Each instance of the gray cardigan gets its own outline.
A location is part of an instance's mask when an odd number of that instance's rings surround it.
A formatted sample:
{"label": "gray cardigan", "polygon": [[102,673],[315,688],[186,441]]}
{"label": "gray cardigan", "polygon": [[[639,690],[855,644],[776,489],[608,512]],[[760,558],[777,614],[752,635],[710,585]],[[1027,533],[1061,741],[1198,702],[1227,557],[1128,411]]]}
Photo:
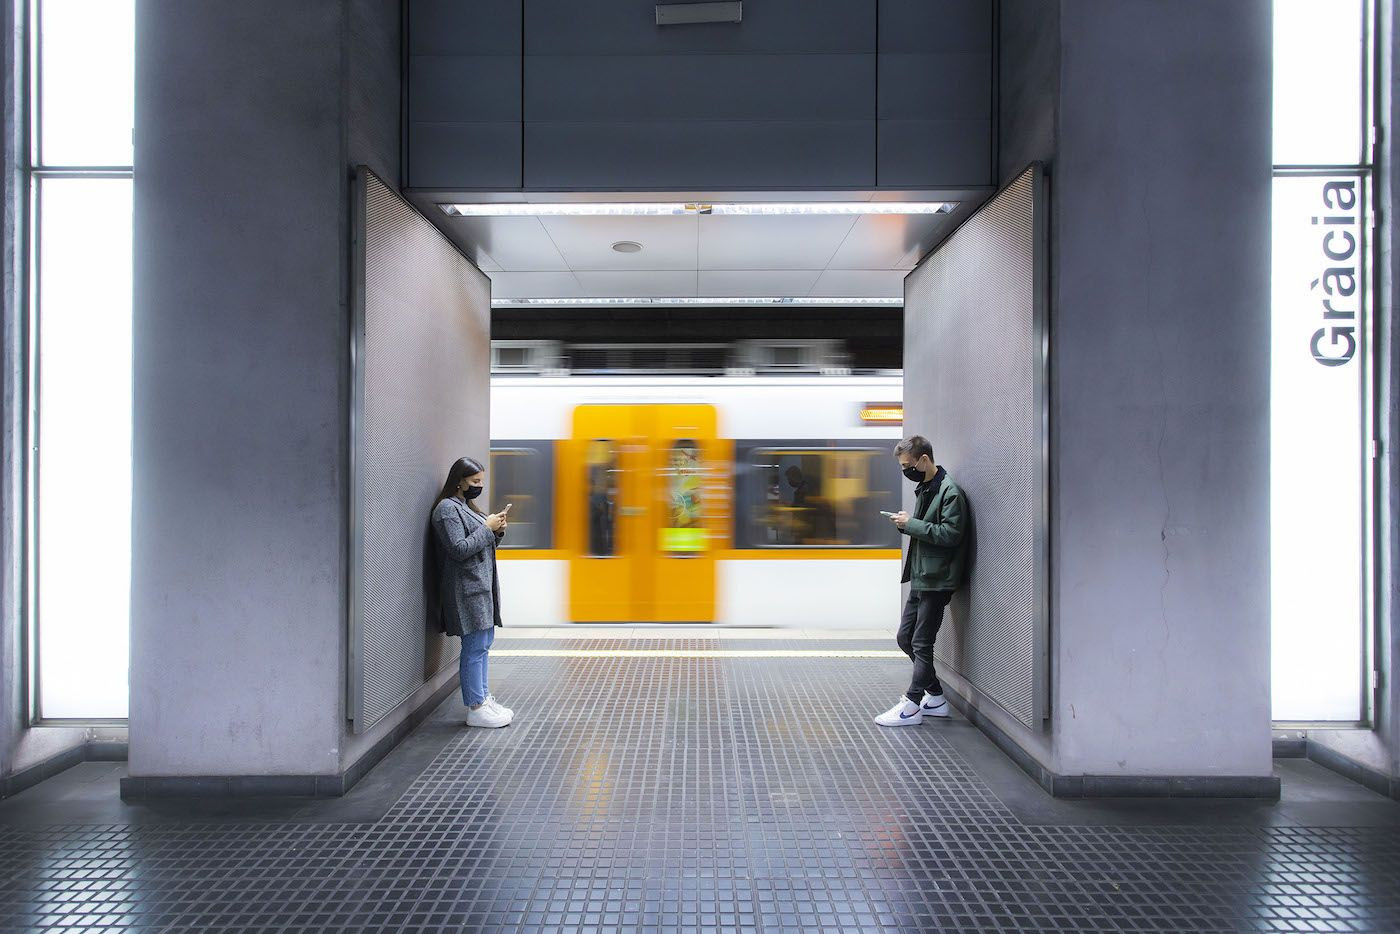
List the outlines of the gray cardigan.
{"label": "gray cardigan", "polygon": [[440,501],[432,512],[441,610],[440,622],[442,630],[451,636],[502,626],[499,605],[499,586],[496,567],[496,545],[501,533],[493,533],[484,518],[454,496]]}

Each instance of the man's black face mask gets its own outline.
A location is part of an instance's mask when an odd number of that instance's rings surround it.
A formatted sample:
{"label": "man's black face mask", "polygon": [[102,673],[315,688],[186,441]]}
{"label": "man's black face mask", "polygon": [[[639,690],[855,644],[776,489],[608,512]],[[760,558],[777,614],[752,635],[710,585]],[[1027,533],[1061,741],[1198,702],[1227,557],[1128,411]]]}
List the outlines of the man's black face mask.
{"label": "man's black face mask", "polygon": [[904,476],[911,481],[920,482],[924,480],[923,470],[912,464],[902,469]]}

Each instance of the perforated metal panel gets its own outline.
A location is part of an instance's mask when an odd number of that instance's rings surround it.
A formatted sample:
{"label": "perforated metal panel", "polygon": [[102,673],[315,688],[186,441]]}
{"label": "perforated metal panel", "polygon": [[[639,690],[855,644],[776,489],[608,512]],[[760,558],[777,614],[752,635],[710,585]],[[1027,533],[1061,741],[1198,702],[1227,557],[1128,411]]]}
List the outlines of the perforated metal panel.
{"label": "perforated metal panel", "polygon": [[1048,662],[1047,549],[1044,270],[1044,175],[1035,165],[987,203],[917,267],[905,280],[905,420],[909,432],[925,434],[933,445],[935,458],[965,491],[973,514],[969,584],[955,598],[937,644],[937,656],[982,694],[1028,725],[1037,726],[1047,714]]}
{"label": "perforated metal panel", "polygon": [[425,583],[430,508],[452,462],[465,455],[488,462],[490,281],[412,207],[363,168],[357,178],[356,284],[352,424],[352,510],[349,709],[356,733],[371,727],[456,657],[457,640],[440,636],[428,618]]}

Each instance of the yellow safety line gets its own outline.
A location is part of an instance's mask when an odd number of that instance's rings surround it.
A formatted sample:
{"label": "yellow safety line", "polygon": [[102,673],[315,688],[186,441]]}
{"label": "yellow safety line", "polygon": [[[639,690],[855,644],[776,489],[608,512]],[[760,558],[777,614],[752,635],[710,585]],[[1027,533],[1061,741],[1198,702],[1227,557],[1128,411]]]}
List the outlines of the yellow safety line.
{"label": "yellow safety line", "polygon": [[646,658],[907,658],[904,654],[896,650],[863,650],[859,649],[841,650],[798,650],[776,649],[772,650],[682,649],[493,649],[491,655],[498,657]]}

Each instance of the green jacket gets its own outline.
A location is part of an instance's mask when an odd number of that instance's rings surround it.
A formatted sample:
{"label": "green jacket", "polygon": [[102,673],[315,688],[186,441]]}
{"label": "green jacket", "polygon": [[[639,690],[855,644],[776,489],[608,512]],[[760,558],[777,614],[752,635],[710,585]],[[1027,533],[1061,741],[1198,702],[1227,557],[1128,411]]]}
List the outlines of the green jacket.
{"label": "green jacket", "polygon": [[931,484],[927,482],[916,486],[916,506],[903,531],[910,539],[903,569],[902,582],[910,582],[914,591],[954,591],[963,584],[966,564],[968,512],[965,495],[945,471],[940,487],[921,510],[918,504]]}

